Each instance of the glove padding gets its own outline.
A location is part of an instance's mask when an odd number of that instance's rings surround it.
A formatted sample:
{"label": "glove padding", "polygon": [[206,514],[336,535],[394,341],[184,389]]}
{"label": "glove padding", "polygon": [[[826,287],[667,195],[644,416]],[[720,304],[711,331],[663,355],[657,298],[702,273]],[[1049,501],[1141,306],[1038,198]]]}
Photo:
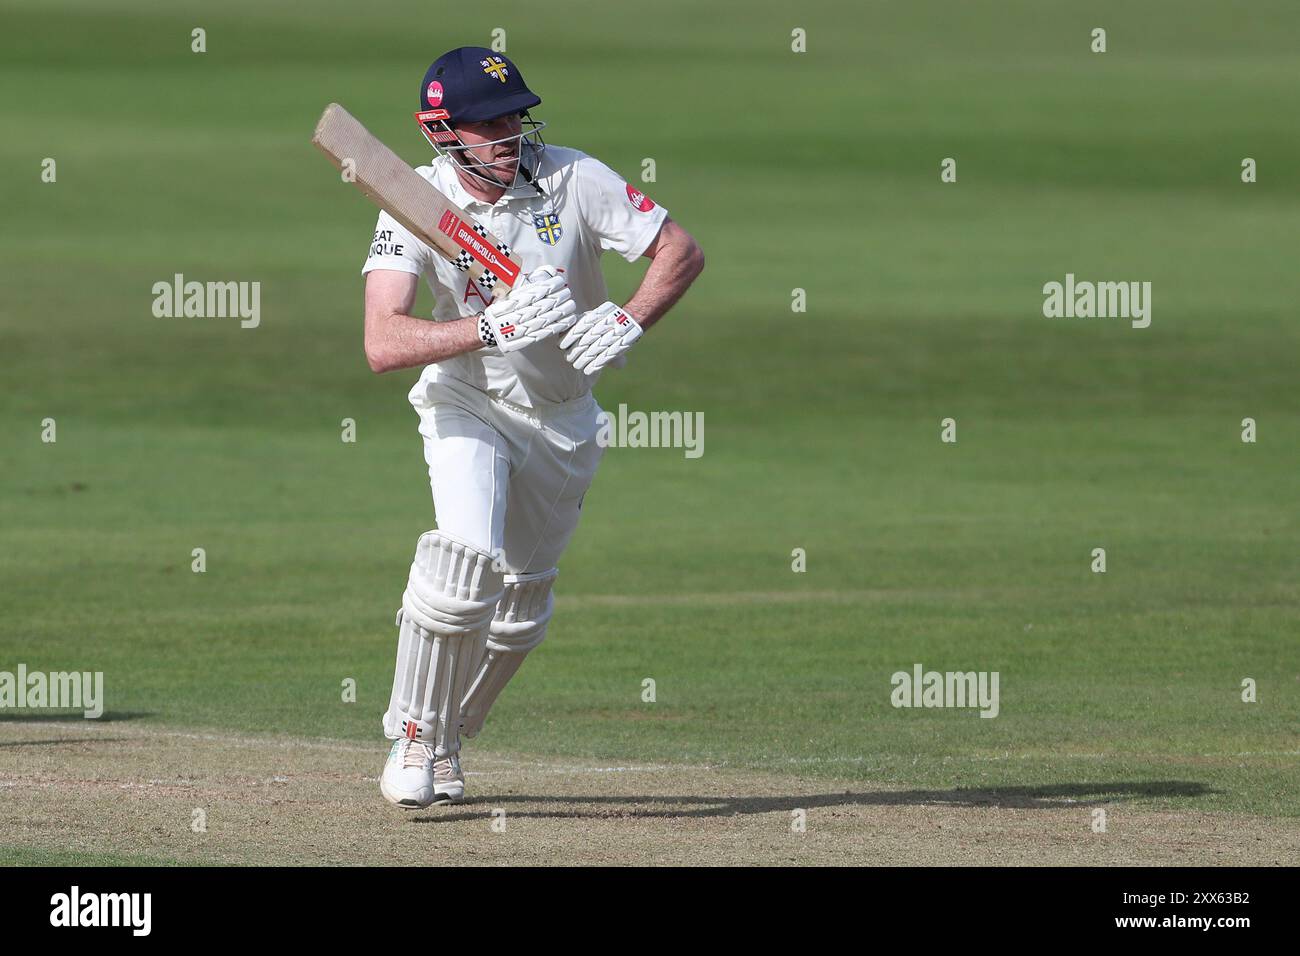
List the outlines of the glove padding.
{"label": "glove padding", "polygon": [[565,351],[565,359],[577,370],[592,376],[599,373],[608,363],[624,355],[642,334],[642,328],[625,310],[612,302],[606,302],[578,318],[560,342],[560,348]]}
{"label": "glove padding", "polygon": [[576,320],[576,308],[566,281],[553,266],[543,266],[534,270],[517,283],[509,295],[502,300],[493,302],[484,313],[491,336],[502,353],[520,349],[553,336],[570,328]]}

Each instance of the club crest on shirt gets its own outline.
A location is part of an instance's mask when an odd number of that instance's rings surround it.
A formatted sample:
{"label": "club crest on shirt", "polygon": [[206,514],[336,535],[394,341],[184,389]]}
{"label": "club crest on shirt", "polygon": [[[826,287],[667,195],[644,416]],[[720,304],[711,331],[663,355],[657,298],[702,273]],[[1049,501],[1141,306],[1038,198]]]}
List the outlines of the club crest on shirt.
{"label": "club crest on shirt", "polygon": [[557,214],[545,214],[543,215],[534,215],[533,220],[535,229],[539,239],[544,243],[550,245],[556,245],[562,236],[562,228]]}

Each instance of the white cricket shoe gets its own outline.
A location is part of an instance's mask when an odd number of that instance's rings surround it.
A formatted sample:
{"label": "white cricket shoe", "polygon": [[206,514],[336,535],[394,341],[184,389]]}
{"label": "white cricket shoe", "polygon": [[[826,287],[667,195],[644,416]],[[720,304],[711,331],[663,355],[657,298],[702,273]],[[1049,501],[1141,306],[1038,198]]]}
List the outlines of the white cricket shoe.
{"label": "white cricket shoe", "polygon": [[456,753],[443,758],[436,758],[433,764],[435,783],[435,802],[458,804],[464,801],[465,781]]}
{"label": "white cricket shoe", "polygon": [[432,749],[422,742],[402,738],[393,743],[381,776],[381,792],[388,801],[405,809],[418,809],[426,807],[433,803],[435,797],[433,764],[434,756]]}
{"label": "white cricket shoe", "polygon": [[403,738],[394,742],[381,776],[381,792],[389,802],[404,809],[421,809],[440,802],[458,803],[464,799],[464,781],[456,754],[437,759],[433,748],[422,742]]}

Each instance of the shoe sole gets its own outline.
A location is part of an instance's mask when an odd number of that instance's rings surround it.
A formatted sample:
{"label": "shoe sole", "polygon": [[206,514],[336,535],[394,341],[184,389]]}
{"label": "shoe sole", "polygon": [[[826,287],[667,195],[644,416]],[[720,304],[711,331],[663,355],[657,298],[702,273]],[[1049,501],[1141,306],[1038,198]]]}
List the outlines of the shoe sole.
{"label": "shoe sole", "polygon": [[458,787],[454,790],[446,790],[440,791],[436,789],[432,801],[423,804],[413,797],[400,797],[389,790],[386,782],[381,777],[381,793],[388,802],[401,809],[408,810],[426,809],[430,806],[462,803],[464,799],[464,792],[463,787]]}
{"label": "shoe sole", "polygon": [[398,796],[389,789],[386,782],[381,777],[381,792],[384,798],[392,805],[405,810],[416,810],[426,808],[438,800],[436,794],[433,801],[422,803],[413,797]]}
{"label": "shoe sole", "polygon": [[435,785],[435,791],[434,804],[461,804],[464,800],[464,789],[463,785],[455,785],[453,789],[438,790],[439,785]]}

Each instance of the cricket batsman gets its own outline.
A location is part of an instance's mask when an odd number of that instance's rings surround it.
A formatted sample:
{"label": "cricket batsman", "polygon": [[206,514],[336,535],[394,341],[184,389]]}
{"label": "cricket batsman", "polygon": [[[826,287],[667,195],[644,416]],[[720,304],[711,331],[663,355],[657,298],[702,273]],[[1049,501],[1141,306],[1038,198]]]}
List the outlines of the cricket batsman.
{"label": "cricket batsman", "polygon": [[[509,58],[481,47],[461,47],[438,57],[422,79],[416,121],[438,157],[416,171],[505,243],[523,270],[510,295],[489,303],[466,271],[434,252],[385,212],[380,213],[365,266],[365,354],[374,372],[424,366],[408,397],[419,419],[438,527],[420,536],[397,618],[398,640],[394,684],[382,727],[393,743],[381,778],[381,792],[395,806],[413,809],[464,799],[464,779],[459,762],[460,738],[476,736],[503,688],[545,637],[552,612],[557,565],[577,525],[583,499],[603,454],[596,440],[600,411],[591,390],[603,368],[621,366],[629,349],[683,295],[704,267],[700,246],[662,208],[599,161],[575,149],[546,145],[530,111],[541,103]],[[651,261],[635,294],[623,305],[609,300],[599,261],[605,251]],[[421,275],[437,297],[432,322],[411,315]]]}

